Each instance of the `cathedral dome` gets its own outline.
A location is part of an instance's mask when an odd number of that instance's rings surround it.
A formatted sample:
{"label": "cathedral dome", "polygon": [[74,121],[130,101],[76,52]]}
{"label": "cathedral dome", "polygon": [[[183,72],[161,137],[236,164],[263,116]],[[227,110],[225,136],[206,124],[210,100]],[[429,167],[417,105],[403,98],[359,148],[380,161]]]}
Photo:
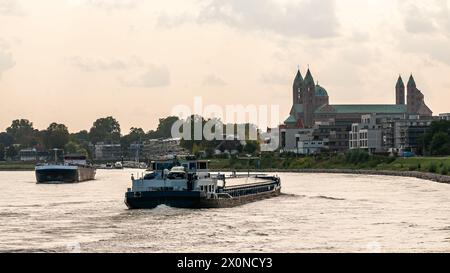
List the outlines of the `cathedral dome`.
{"label": "cathedral dome", "polygon": [[315,95],[317,96],[324,97],[328,97],[328,93],[327,93],[326,89],[325,89],[319,85],[317,84],[315,88]]}

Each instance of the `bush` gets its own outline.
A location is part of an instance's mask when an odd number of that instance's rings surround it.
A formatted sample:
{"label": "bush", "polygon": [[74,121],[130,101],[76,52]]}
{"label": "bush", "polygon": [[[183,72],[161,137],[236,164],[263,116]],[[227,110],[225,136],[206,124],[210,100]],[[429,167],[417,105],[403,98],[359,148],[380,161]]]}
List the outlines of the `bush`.
{"label": "bush", "polygon": [[415,166],[409,166],[409,171],[416,171],[417,169],[417,167]]}
{"label": "bush", "polygon": [[428,170],[428,171],[432,173],[436,173],[437,171],[437,167],[435,163],[433,162],[432,162],[429,167]]}
{"label": "bush", "polygon": [[359,163],[365,163],[369,161],[370,156],[366,151],[360,150],[350,150],[346,155],[346,162],[348,163],[355,164],[355,165]]}
{"label": "bush", "polygon": [[440,173],[443,175],[448,175],[448,170],[447,166],[443,166]]}
{"label": "bush", "polygon": [[395,156],[391,156],[387,158],[386,163],[389,164],[394,163],[392,162],[396,161],[397,158]]}

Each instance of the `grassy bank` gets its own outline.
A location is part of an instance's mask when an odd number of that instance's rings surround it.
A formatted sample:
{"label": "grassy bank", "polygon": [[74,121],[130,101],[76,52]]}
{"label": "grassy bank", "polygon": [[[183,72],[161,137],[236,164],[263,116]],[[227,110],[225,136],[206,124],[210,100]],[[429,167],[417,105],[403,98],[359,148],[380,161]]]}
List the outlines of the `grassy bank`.
{"label": "grassy bank", "polygon": [[0,171],[29,171],[34,170],[35,164],[33,163],[15,162],[8,162],[0,161]]}
{"label": "grassy bank", "polygon": [[[274,169],[287,170],[310,169],[334,169],[367,170],[406,171],[414,171],[446,175],[450,175],[450,157],[426,157],[404,158],[397,158],[381,156],[370,156],[363,154],[354,153],[345,155],[343,154],[337,155],[301,157],[291,156],[282,156],[275,154],[262,155],[260,162],[253,160],[248,161],[233,158],[227,159],[211,159],[210,168],[213,170],[267,170]],[[16,171],[34,170],[34,163],[14,162],[4,162],[0,161],[0,171]]]}
{"label": "grassy bank", "polygon": [[297,157],[293,156],[285,157],[274,155],[266,155],[262,157],[260,163],[255,160],[247,162],[243,160],[235,159],[211,159],[210,168],[218,170],[259,170],[282,169],[291,170],[302,169],[343,169],[366,170],[406,171],[414,171],[439,174],[448,175],[450,171],[450,157],[427,157],[405,158],[397,158],[381,156],[356,155],[339,155],[308,157]]}

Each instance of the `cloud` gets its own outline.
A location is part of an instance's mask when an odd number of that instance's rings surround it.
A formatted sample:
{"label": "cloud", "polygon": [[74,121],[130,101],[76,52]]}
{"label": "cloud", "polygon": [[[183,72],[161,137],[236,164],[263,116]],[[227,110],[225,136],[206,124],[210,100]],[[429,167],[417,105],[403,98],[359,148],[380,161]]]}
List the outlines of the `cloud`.
{"label": "cloud", "polygon": [[263,83],[270,85],[287,85],[293,82],[294,78],[292,76],[290,79],[288,74],[287,74],[265,73],[261,75],[261,79]]}
{"label": "cloud", "polygon": [[412,0],[405,0],[399,3],[399,11],[403,16],[403,22],[407,32],[417,34],[430,34],[437,32],[450,36],[450,8],[447,0],[418,1]]}
{"label": "cloud", "polygon": [[219,87],[226,86],[227,84],[223,79],[215,75],[209,74],[211,75],[207,75],[204,79],[203,85],[208,86],[215,86]]}
{"label": "cloud", "polygon": [[[209,0],[201,9],[198,15],[194,21],[200,24],[213,23],[221,23],[237,29],[253,31],[268,32],[288,37],[298,37],[321,38],[332,37],[337,36],[339,25],[335,9],[335,0],[305,0],[295,3],[280,3],[273,0],[230,0],[226,1],[220,0]],[[159,18],[158,25],[171,27],[182,24],[191,20],[187,15],[168,17],[170,16],[164,15]]]}
{"label": "cloud", "polygon": [[[76,56],[69,59],[68,63],[79,70],[86,72],[102,72],[107,73],[120,72],[121,74],[117,77],[121,84],[128,87],[157,87],[168,86],[170,83],[170,73],[167,67],[154,65],[146,62],[135,56],[127,59],[105,58],[88,58]],[[123,74],[139,75],[130,77],[124,79]]]}
{"label": "cloud", "polygon": [[[398,34],[395,37],[401,51],[423,57],[428,57],[438,62],[450,65],[450,53],[448,49],[450,48],[450,10],[447,0],[435,0],[430,2],[409,0],[401,2],[400,10],[407,10],[403,17],[403,21],[407,32]],[[407,35],[412,33],[417,35]],[[422,35],[427,35],[425,39]]]}
{"label": "cloud", "polygon": [[352,63],[350,64],[361,66],[365,66],[371,64],[373,60],[373,56],[374,54],[371,48],[368,47],[363,45],[353,45],[341,50],[340,53],[341,58],[347,62]]}
{"label": "cloud", "polygon": [[69,0],[70,4],[73,5],[85,5],[93,7],[98,8],[109,10],[122,9],[131,9],[136,8],[138,4],[138,0]]}
{"label": "cloud", "polygon": [[361,43],[365,43],[370,41],[370,37],[369,33],[365,32],[358,31],[354,31],[352,34],[350,41],[360,44]]}
{"label": "cloud", "polygon": [[15,66],[15,62],[14,62],[12,54],[8,52],[4,52],[0,51],[0,79],[1,79],[3,72],[12,68]]}
{"label": "cloud", "polygon": [[404,37],[400,42],[400,49],[406,52],[411,53],[417,54],[430,57],[436,61],[450,65],[450,50],[449,52],[450,44],[450,40],[442,37],[429,38],[425,43],[422,39],[409,37]]}
{"label": "cloud", "polygon": [[171,81],[170,76],[170,72],[166,66],[147,65],[145,72],[136,77],[129,79],[120,79],[123,85],[129,87],[144,87],[148,88],[161,87],[169,86]]}
{"label": "cloud", "polygon": [[429,33],[433,32],[437,29],[431,21],[424,18],[418,17],[407,17],[404,22],[405,24],[406,30],[411,33]]}
{"label": "cloud", "polygon": [[0,0],[0,15],[11,16],[21,16],[25,14],[24,10],[23,9],[19,2],[16,0]]}
{"label": "cloud", "polygon": [[[404,17],[404,22],[406,30],[411,33],[431,33],[435,31],[436,31],[436,27],[433,21],[432,16],[431,18],[429,17],[425,14],[417,7],[413,5],[411,5],[407,13],[408,15]],[[412,17],[411,14],[415,14]]]}
{"label": "cloud", "polygon": [[15,62],[13,58],[13,56],[11,52],[9,52],[9,47],[7,43],[1,39],[0,40],[0,79],[1,79],[3,72],[12,68],[15,66]]}
{"label": "cloud", "polygon": [[158,27],[171,28],[181,25],[185,23],[192,22],[196,20],[195,17],[191,16],[187,14],[183,14],[179,15],[171,16],[165,13],[159,16],[157,21],[157,25]]}
{"label": "cloud", "polygon": [[116,59],[99,59],[85,58],[77,56],[70,59],[69,61],[71,65],[80,69],[84,71],[96,71],[119,70],[124,70],[131,65],[127,62],[122,60]]}

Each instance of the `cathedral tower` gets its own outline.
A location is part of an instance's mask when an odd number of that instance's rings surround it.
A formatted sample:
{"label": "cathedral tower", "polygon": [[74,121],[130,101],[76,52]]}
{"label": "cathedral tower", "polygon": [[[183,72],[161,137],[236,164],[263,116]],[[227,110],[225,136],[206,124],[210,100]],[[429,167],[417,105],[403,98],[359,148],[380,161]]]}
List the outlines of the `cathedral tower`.
{"label": "cathedral tower", "polygon": [[425,104],[424,97],[423,93],[416,87],[416,84],[414,79],[412,75],[411,75],[408,82],[407,87],[407,112],[410,114],[425,116],[432,116],[432,112],[429,107]]}
{"label": "cathedral tower", "polygon": [[413,114],[417,113],[418,111],[419,104],[416,84],[413,75],[411,74],[407,84],[407,109],[408,113]]}
{"label": "cathedral tower", "polygon": [[316,85],[309,69],[308,70],[303,83],[302,97],[304,110],[304,125],[307,127],[312,127],[314,124],[315,99],[315,89]]}
{"label": "cathedral tower", "polygon": [[303,82],[303,78],[301,74],[300,70],[298,70],[297,74],[294,80],[293,87],[293,104],[301,104],[301,89]]}
{"label": "cathedral tower", "polygon": [[399,76],[396,86],[396,104],[399,105],[405,105],[405,86],[404,84],[401,76]]}

